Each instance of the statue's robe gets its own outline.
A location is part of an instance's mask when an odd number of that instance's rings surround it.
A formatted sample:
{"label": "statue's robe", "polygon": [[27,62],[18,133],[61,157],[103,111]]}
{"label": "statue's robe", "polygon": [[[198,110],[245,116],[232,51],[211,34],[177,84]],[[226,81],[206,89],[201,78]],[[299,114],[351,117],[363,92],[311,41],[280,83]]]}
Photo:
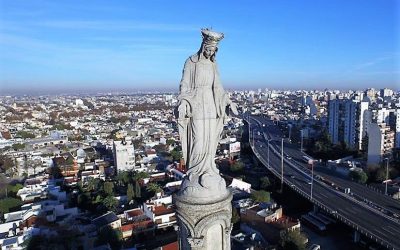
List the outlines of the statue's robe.
{"label": "statue's robe", "polygon": [[[182,151],[186,166],[189,169],[187,174],[190,180],[193,175],[200,176],[205,173],[212,175],[219,175],[219,171],[216,169],[214,159],[218,143],[223,127],[224,121],[227,117],[227,107],[230,101],[221,84],[216,62],[212,62],[212,72],[213,76],[212,89],[213,103],[216,113],[214,119],[204,118],[208,120],[207,126],[198,130],[196,119],[192,117],[199,114],[192,114],[200,109],[195,106],[206,104],[196,102],[196,89],[199,85],[196,82],[200,58],[197,53],[186,60],[180,85],[180,93],[178,97],[180,104],[178,111],[178,122],[180,138],[182,146]],[[201,160],[198,156],[198,145],[193,145],[196,133],[203,133],[204,140],[201,145],[205,154]],[[188,105],[182,105],[186,103]]]}

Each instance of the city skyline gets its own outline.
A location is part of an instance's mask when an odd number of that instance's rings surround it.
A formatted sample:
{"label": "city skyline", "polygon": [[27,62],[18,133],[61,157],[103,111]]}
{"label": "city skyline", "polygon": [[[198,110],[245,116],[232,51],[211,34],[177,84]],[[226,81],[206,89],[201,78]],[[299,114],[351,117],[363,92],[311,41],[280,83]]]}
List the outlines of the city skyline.
{"label": "city skyline", "polygon": [[330,3],[298,1],[288,3],[278,2],[261,3],[256,1],[246,4],[232,3],[228,6],[222,3],[202,2],[207,8],[200,8],[192,3],[163,2],[139,3],[126,1],[115,3],[103,1],[83,4],[64,1],[55,3],[48,1],[31,2],[13,1],[1,1],[0,8],[0,91],[6,94],[45,93],[148,90],[178,91],[183,59],[197,51],[201,39],[200,28],[209,27],[225,33],[225,38],[221,43],[218,58],[222,80],[226,89],[262,88],[277,89],[364,89],[368,87],[399,89],[399,41],[398,14],[399,6],[396,1],[372,1],[335,1]]}

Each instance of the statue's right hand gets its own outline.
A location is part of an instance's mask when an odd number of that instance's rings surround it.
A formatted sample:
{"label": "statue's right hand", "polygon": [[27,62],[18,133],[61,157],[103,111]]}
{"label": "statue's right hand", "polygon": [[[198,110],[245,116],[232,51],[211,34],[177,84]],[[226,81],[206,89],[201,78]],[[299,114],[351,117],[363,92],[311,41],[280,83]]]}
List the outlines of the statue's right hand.
{"label": "statue's right hand", "polygon": [[186,101],[182,101],[178,108],[179,113],[179,117],[182,118],[187,118],[192,116],[190,109],[190,106],[188,102]]}

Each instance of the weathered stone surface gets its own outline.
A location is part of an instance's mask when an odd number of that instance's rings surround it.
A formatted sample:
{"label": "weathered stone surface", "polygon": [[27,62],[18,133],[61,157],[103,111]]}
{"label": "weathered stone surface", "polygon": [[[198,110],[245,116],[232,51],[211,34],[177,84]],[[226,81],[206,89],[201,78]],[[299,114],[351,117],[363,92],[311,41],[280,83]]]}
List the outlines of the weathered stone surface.
{"label": "weathered stone surface", "polygon": [[227,94],[223,89],[220,80],[216,60],[215,60],[218,42],[224,38],[223,34],[206,29],[202,29],[203,40],[200,50],[186,60],[180,85],[180,92],[178,97],[179,103],[175,111],[181,140],[183,156],[188,170],[182,183],[180,191],[174,196],[174,202],[176,206],[179,225],[179,236],[181,249],[230,249],[231,213],[231,202],[232,196],[218,170],[215,164],[215,155],[222,130],[230,111],[237,114],[236,104],[232,103]]}
{"label": "weathered stone surface", "polygon": [[226,197],[220,201],[208,204],[199,204],[187,203],[184,201],[180,200],[180,196],[176,195],[174,197],[174,202],[177,208],[177,216],[179,224],[179,229],[180,249],[230,249],[230,240],[232,207],[231,206],[232,194],[228,193]]}

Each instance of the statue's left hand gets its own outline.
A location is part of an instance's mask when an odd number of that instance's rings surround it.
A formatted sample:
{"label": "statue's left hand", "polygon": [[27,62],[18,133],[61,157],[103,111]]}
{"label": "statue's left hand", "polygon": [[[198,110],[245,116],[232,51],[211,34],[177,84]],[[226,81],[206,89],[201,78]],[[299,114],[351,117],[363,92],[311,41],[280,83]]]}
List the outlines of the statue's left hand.
{"label": "statue's left hand", "polygon": [[230,109],[234,115],[238,115],[237,104],[236,104],[232,102],[230,104]]}

